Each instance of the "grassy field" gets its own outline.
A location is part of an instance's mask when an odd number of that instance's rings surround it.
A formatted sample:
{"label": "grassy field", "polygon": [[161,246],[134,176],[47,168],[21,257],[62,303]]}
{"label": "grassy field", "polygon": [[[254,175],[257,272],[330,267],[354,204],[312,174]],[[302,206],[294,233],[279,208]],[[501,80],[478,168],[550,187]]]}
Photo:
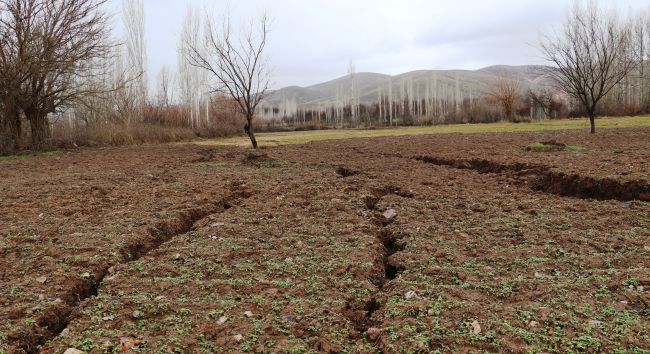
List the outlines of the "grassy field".
{"label": "grassy field", "polygon": [[[260,146],[272,146],[296,144],[302,144],[314,141],[354,138],[416,135],[461,133],[490,133],[513,132],[589,129],[589,122],[585,119],[566,119],[564,120],[549,120],[531,123],[516,123],[504,122],[485,124],[462,124],[416,127],[401,127],[370,130],[364,129],[346,129],[311,131],[274,133],[262,133],[256,135]],[[624,128],[650,126],[650,116],[638,116],[636,117],[615,118],[609,117],[597,119],[597,129]],[[201,145],[222,145],[245,146],[250,144],[248,137],[232,137],[234,138],[213,139],[197,142]]]}
{"label": "grassy field", "polygon": [[29,151],[20,153],[15,155],[5,156],[0,156],[0,161],[17,160],[26,159],[35,156],[53,156],[57,155],[61,153],[61,151],[57,150],[50,150],[52,151],[39,152],[35,152]]}

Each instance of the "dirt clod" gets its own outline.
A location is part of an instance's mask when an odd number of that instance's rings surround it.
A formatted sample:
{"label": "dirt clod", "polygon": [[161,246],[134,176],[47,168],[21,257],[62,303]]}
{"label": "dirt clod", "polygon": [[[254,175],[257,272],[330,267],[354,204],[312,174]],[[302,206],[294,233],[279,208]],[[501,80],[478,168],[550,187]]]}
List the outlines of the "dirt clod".
{"label": "dirt clod", "polygon": [[366,333],[367,333],[369,340],[373,341],[377,341],[381,336],[383,334],[383,330],[379,328],[373,327],[372,327],[368,329]]}

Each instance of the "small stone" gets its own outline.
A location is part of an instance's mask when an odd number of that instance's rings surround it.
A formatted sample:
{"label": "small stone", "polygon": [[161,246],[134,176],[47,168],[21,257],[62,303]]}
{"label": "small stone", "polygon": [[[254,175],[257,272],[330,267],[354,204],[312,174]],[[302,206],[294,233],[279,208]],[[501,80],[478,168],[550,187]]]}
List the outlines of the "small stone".
{"label": "small stone", "polygon": [[405,295],[405,299],[409,300],[415,298],[419,297],[418,296],[416,292],[411,290],[412,291],[408,291]]}
{"label": "small stone", "polygon": [[110,266],[112,267],[109,267],[107,271],[109,272],[107,273],[114,273],[116,270],[115,266]]}
{"label": "small stone", "polygon": [[644,246],[644,250],[646,251],[650,251],[650,246]]}
{"label": "small stone", "polygon": [[60,332],[59,336],[63,337],[67,337],[69,335],[70,331],[70,329],[69,328],[65,328]]}
{"label": "small stone", "polygon": [[534,321],[530,321],[528,325],[531,328],[535,328],[539,326],[539,323],[538,322],[533,320]]}
{"label": "small stone", "polygon": [[331,199],[331,202],[334,203],[340,203],[341,201],[341,200],[337,198],[335,198]]}
{"label": "small stone", "polygon": [[176,253],[172,258],[174,260],[179,260],[181,258],[181,254],[180,253]]}
{"label": "small stone", "polygon": [[130,352],[130,350],[139,346],[143,342],[140,340],[135,338],[125,337],[121,337],[120,340],[120,348],[121,346],[123,352]]}
{"label": "small stone", "polygon": [[47,299],[47,296],[44,294],[39,294],[38,297],[39,301],[43,301]]}
{"label": "small stone", "polygon": [[38,312],[42,310],[44,308],[40,305],[38,305],[33,307],[29,310],[30,311],[28,312],[33,314]]}
{"label": "small stone", "polygon": [[212,223],[210,226],[214,228],[219,227],[225,226],[225,223],[221,222],[215,222],[217,223]]}
{"label": "small stone", "polygon": [[45,284],[47,282],[47,278],[46,276],[43,276],[39,277],[35,279],[38,283]]}
{"label": "small stone", "polygon": [[45,213],[39,213],[38,217],[41,218],[43,218],[44,214]]}
{"label": "small stone", "polygon": [[245,310],[244,315],[249,318],[254,316],[253,312],[250,311],[246,311]]}
{"label": "small stone", "polygon": [[477,335],[481,333],[482,330],[480,325],[478,321],[476,320],[474,320],[470,325],[472,332],[472,333],[477,334]]}
{"label": "small stone", "polygon": [[375,341],[378,340],[381,336],[383,332],[381,329],[374,327],[372,327],[367,330],[367,333],[368,337],[371,341]]}
{"label": "small stone", "polygon": [[87,279],[91,277],[91,274],[88,272],[86,272],[82,274],[82,278],[83,278]]}
{"label": "small stone", "polygon": [[644,286],[640,285],[638,287],[637,285],[637,289],[639,292],[643,292],[644,290]]}
{"label": "small stone", "polygon": [[157,301],[161,301],[165,299],[165,296],[161,295],[159,296],[158,296],[154,299]]}
{"label": "small stone", "polygon": [[295,318],[294,316],[290,315],[284,315],[283,317],[282,315],[282,320],[286,321],[287,322],[292,322]]}
{"label": "small stone", "polygon": [[132,315],[133,318],[138,319],[143,318],[144,316],[143,312],[137,310],[133,312]]}
{"label": "small stone", "polygon": [[103,322],[104,321],[112,321],[114,320],[114,316],[110,315],[112,316],[108,316],[102,317]]}
{"label": "small stone", "polygon": [[397,212],[393,209],[388,209],[382,214],[384,218],[389,220],[394,218],[397,216]]}
{"label": "small stone", "polygon": [[621,202],[620,205],[621,208],[630,208],[631,206],[631,202],[627,201],[629,202]]}
{"label": "small stone", "polygon": [[601,321],[597,320],[589,320],[588,323],[589,325],[594,326],[599,326],[603,323]]}
{"label": "small stone", "polygon": [[223,325],[228,319],[227,317],[223,316],[219,318],[216,323],[218,324],[216,325]]}
{"label": "small stone", "polygon": [[624,300],[623,300],[619,302],[622,304],[625,305],[629,304],[628,303],[628,301]]}
{"label": "small stone", "polygon": [[545,277],[545,275],[543,273],[539,272],[535,271],[537,272],[534,272],[534,277],[540,279]]}
{"label": "small stone", "polygon": [[234,334],[233,339],[237,342],[241,342],[243,339],[243,335],[239,334],[235,335]]}
{"label": "small stone", "polygon": [[85,352],[79,350],[74,348],[69,348],[62,354],[85,354]]}

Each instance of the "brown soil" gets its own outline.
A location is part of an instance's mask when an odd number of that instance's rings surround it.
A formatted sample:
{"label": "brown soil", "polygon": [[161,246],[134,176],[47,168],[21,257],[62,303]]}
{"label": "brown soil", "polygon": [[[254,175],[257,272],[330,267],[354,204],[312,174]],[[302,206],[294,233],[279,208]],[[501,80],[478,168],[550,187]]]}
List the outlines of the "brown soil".
{"label": "brown soil", "polygon": [[[60,353],[71,347],[93,353],[130,351],[153,352],[358,352],[579,351],[650,350],[650,211],[648,181],[648,129],[603,131],[594,138],[575,131],[546,134],[487,134],[361,139],[280,147],[252,155],[245,149],[178,145],[90,150],[16,161],[0,161],[0,283],[0,353]],[[525,146],[550,139],[588,148],[587,152],[530,152]]]}

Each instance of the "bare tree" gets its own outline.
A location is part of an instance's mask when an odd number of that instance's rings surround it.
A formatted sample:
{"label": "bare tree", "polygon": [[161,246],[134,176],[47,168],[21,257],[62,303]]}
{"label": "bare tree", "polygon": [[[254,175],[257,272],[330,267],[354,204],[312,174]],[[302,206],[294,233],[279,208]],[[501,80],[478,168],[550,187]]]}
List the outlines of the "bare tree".
{"label": "bare tree", "polygon": [[562,106],[562,102],[557,98],[555,93],[550,90],[546,88],[535,89],[537,90],[530,89],[527,94],[528,97],[531,101],[531,108],[539,108],[543,111],[545,118],[556,118]]}
{"label": "bare tree", "polygon": [[157,100],[159,105],[168,108],[170,105],[170,103],[173,99],[173,82],[174,80],[169,70],[166,66],[163,66],[160,71],[158,75],[158,87]]}
{"label": "bare tree", "polygon": [[349,103],[350,107],[351,121],[354,126],[357,126],[358,120],[358,102],[357,98],[358,94],[358,89],[356,81],[356,67],[351,56],[348,61],[347,69],[347,73],[349,78],[350,85],[349,92]]}
{"label": "bare tree", "polygon": [[632,41],[636,55],[637,67],[635,80],[636,84],[637,97],[635,99],[639,107],[643,111],[647,110],[648,106],[646,91],[646,64],[648,49],[648,41],[650,38],[650,8],[637,14],[637,16],[633,19],[632,32]]}
{"label": "bare tree", "polygon": [[589,118],[591,125],[591,134],[595,133],[595,120],[601,99],[607,95],[616,85],[622,81],[635,66],[634,54],[630,52],[630,45],[631,35],[629,25],[620,21],[614,12],[606,11],[600,8],[592,1],[583,7],[580,3],[576,2],[565,22],[562,33],[552,36],[545,36],[540,45],[540,49],[543,55],[554,67],[548,71],[549,76],[553,79],[557,86],[582,104]]}
{"label": "bare tree", "polygon": [[145,105],[147,98],[148,79],[146,70],[147,64],[147,58],[145,36],[145,17],[143,0],[122,0],[122,11],[125,34],[125,48],[126,46],[125,64],[126,76],[132,79],[126,87],[125,92],[132,101],[132,106],[128,108],[127,122],[131,122],[134,114],[139,121],[142,117],[142,109]]}
{"label": "bare tree", "polygon": [[0,41],[0,152],[12,152],[16,149],[21,149],[23,145],[22,138],[22,121],[19,107],[18,106],[18,97],[20,84],[24,79],[23,73],[17,60],[17,53],[14,51],[19,48],[13,41],[15,38],[6,34],[11,30],[0,23],[0,32],[1,36]]}
{"label": "bare tree", "polygon": [[106,0],[0,0],[0,29],[3,40],[1,66],[0,72],[8,72],[9,82],[15,93],[8,98],[13,101],[11,107],[17,107],[30,123],[32,143],[32,148],[41,149],[45,147],[49,138],[49,124],[48,115],[85,95],[91,94],[89,86],[85,84],[88,78],[98,74],[98,62],[94,59],[104,57],[111,47],[108,38],[109,33],[108,18],[102,8]]}
{"label": "bare tree", "polygon": [[253,121],[258,105],[263,99],[268,89],[270,80],[270,69],[264,55],[266,49],[269,19],[264,15],[259,18],[258,28],[251,27],[238,35],[233,33],[230,18],[225,15],[218,30],[211,19],[206,18],[205,25],[207,44],[205,51],[195,43],[185,43],[186,50],[185,54],[191,64],[205,70],[211,74],[216,82],[215,92],[227,94],[235,100],[246,119],[246,131],[255,150],[258,146],[254,133]]}
{"label": "bare tree", "polygon": [[514,118],[514,115],[516,104],[521,95],[519,82],[513,79],[508,78],[502,75],[489,90],[488,94],[503,110],[508,120]]}
{"label": "bare tree", "polygon": [[12,152],[16,149],[22,148],[22,127],[21,110],[19,104],[22,86],[28,81],[30,68],[27,61],[31,54],[29,44],[32,39],[32,27],[36,27],[34,17],[43,10],[35,2],[1,0],[0,5],[0,122],[0,152]]}
{"label": "bare tree", "polygon": [[199,67],[193,65],[187,53],[197,51],[207,56],[205,46],[205,41],[200,41],[201,33],[201,19],[198,13],[194,9],[189,8],[183,21],[180,41],[178,50],[179,54],[178,67],[178,80],[180,99],[183,104],[188,108],[189,114],[189,124],[193,127],[197,124],[199,112],[196,103],[198,102],[200,93],[205,70]]}

